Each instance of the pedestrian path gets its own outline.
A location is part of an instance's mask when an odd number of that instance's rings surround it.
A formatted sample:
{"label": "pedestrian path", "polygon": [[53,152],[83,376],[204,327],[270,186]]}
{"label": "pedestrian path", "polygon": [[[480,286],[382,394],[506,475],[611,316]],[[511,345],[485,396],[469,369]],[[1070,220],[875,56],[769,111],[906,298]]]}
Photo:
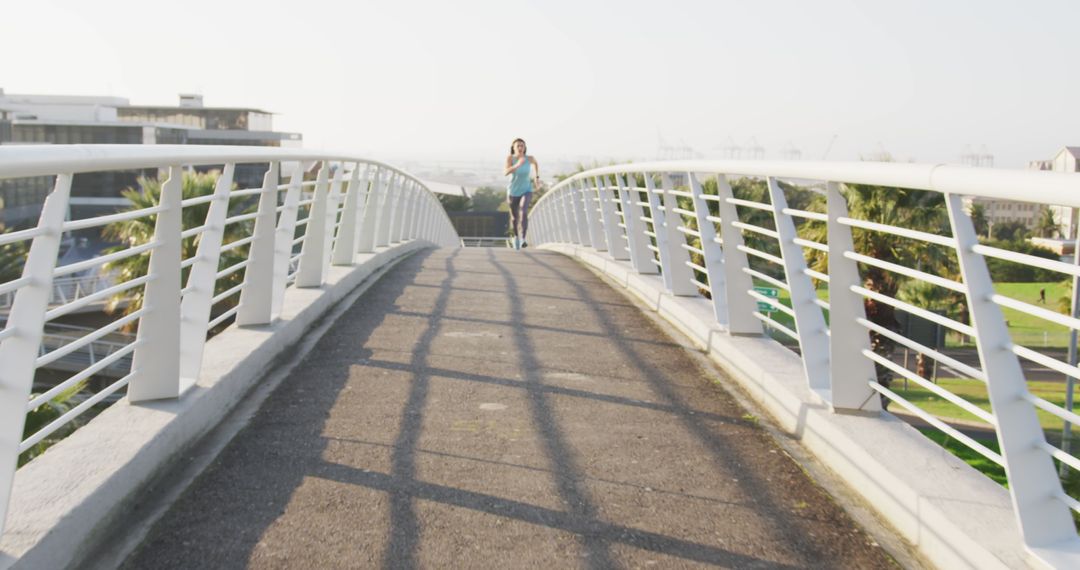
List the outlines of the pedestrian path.
{"label": "pedestrian path", "polygon": [[709,566],[740,568],[887,568],[895,565],[843,512],[694,361],[629,301],[584,267],[559,254],[528,249],[465,248],[423,251],[399,263],[347,310],[237,436],[162,519],[124,566],[131,568],[675,568]]}

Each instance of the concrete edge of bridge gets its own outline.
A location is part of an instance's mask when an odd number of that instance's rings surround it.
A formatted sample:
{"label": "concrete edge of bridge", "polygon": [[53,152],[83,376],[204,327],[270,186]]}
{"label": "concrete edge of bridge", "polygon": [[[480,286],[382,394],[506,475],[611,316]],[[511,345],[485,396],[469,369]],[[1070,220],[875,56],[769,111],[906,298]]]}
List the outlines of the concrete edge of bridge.
{"label": "concrete edge of bridge", "polygon": [[416,240],[382,248],[371,254],[360,254],[354,266],[332,266],[322,288],[289,288],[279,320],[267,325],[230,328],[208,341],[199,381],[178,399],[131,404],[125,399],[113,405],[85,426],[16,472],[7,529],[0,541],[0,570],[23,568],[64,568],[77,566],[82,558],[100,547],[138,504],[143,491],[172,470],[182,468],[187,450],[229,416],[284,352],[297,346],[305,333],[338,303],[380,269],[432,243]]}
{"label": "concrete edge of bridge", "polygon": [[539,248],[577,258],[627,289],[692,342],[736,382],[772,419],[775,425],[801,445],[930,563],[942,568],[1042,568],[1041,564],[1026,552],[1007,491],[888,412],[873,417],[833,413],[807,385],[799,356],[771,339],[729,335],[712,321],[713,309],[705,298],[677,297],[667,293],[659,276],[637,274],[627,262],[616,261],[589,248],[562,244],[550,244]]}

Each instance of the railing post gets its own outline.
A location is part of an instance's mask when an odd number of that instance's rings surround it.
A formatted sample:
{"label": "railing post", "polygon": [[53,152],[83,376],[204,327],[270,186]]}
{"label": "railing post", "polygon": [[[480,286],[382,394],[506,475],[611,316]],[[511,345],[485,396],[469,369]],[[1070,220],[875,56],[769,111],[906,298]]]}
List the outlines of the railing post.
{"label": "railing post", "polygon": [[438,244],[439,214],[442,210],[441,202],[432,193],[427,193],[427,213],[423,230],[425,238],[434,245]]}
{"label": "railing post", "polygon": [[716,240],[716,231],[712,221],[708,220],[709,212],[708,203],[703,197],[702,187],[695,173],[688,173],[688,177],[701,246],[703,253],[704,261],[716,322],[725,327],[730,325],[728,288],[725,280],[723,251]]}
{"label": "railing post", "polygon": [[850,215],[838,183],[829,182],[827,186],[827,229],[829,290],[830,332],[829,340],[831,405],[834,410],[857,410],[867,412],[877,412],[881,410],[880,398],[870,386],[870,382],[877,382],[874,364],[862,354],[871,349],[870,338],[867,330],[857,322],[866,317],[863,297],[854,292],[853,287],[861,287],[862,283],[856,262],[844,256],[848,252],[855,252],[851,228],[837,221]]}
{"label": "railing post", "polygon": [[405,179],[402,185],[400,203],[397,215],[396,226],[396,232],[394,236],[394,240],[397,244],[406,240],[406,232],[409,215],[412,205],[412,182]]}
{"label": "railing post", "polygon": [[572,206],[577,225],[577,232],[582,246],[588,247],[592,247],[593,243],[583,198],[582,194],[576,183],[566,185],[571,196]]}
{"label": "railing post", "polygon": [[430,227],[432,223],[432,210],[431,197],[427,191],[420,191],[419,196],[418,215],[416,223],[415,235],[416,239],[430,241]]}
{"label": "railing post", "polygon": [[434,217],[433,210],[436,204],[432,204],[435,200],[430,191],[424,188],[420,193],[422,208],[422,214],[417,222],[416,235],[418,239],[429,240],[429,228],[433,225]]}
{"label": "railing post", "polygon": [[272,283],[274,275],[275,241],[280,162],[271,162],[265,174],[258,205],[252,241],[249,247],[249,265],[246,267],[236,320],[238,326],[265,324],[272,320],[273,294],[273,287],[267,287],[266,283]]}
{"label": "railing post", "polygon": [[181,282],[182,183],[183,169],[179,166],[169,166],[169,179],[161,186],[159,206],[163,209],[156,216],[154,240],[161,244],[150,253],[148,274],[151,278],[145,285],[143,301],[144,314],[139,320],[137,339],[138,346],[134,350],[128,394],[129,401],[134,402],[178,397],[180,393],[180,316]]}
{"label": "railing post", "polygon": [[580,198],[591,246],[597,251],[606,251],[607,247],[604,238],[603,232],[596,208],[596,204],[594,198],[595,194],[585,179],[580,179],[576,181],[579,190],[578,194]]}
{"label": "railing post", "polygon": [[382,170],[377,166],[373,166],[369,172],[368,183],[370,187],[363,202],[363,217],[360,225],[357,249],[358,253],[369,253],[374,251],[376,240],[378,224],[378,215],[383,197]]}
{"label": "railing post", "polygon": [[0,536],[3,532],[27,414],[27,403],[31,394],[38,353],[42,338],[46,312],[52,295],[54,270],[58,255],[70,194],[72,174],[59,174],[56,179],[54,189],[45,200],[37,228],[43,232],[33,238],[21,277],[29,282],[16,290],[0,344],[0,419]]}
{"label": "railing post", "polygon": [[551,235],[551,241],[558,243],[563,243],[563,235],[558,230],[558,214],[557,207],[555,204],[555,193],[552,192],[550,203],[548,206],[548,212],[543,213],[546,218],[546,225],[548,225],[548,231]]}
{"label": "railing post", "polygon": [[325,280],[324,257],[328,257],[329,253],[328,245],[331,229],[327,223],[331,212],[329,196],[329,177],[330,163],[324,160],[317,176],[313,201],[309,213],[305,237],[303,241],[295,285],[299,287],[320,287]]}
{"label": "railing post", "polygon": [[195,384],[199,376],[217,278],[221,248],[225,230],[225,222],[228,216],[229,199],[236,165],[227,163],[217,181],[213,197],[208,208],[204,230],[199,237],[199,242],[195,256],[196,260],[192,266],[187,279],[187,291],[183,296],[180,307],[180,377],[185,385]]}
{"label": "railing post", "polygon": [[406,183],[405,177],[399,174],[395,178],[390,212],[389,229],[387,239],[387,245],[398,243],[401,224],[401,214],[405,206],[404,202]]}
{"label": "railing post", "polygon": [[641,206],[639,192],[636,188],[636,181],[632,176],[622,175],[616,175],[619,197],[622,205],[623,217],[631,253],[631,262],[636,271],[640,274],[658,274],[658,269],[654,262],[652,252],[648,247],[649,243],[648,237],[645,233],[646,223],[642,220],[644,212]]}
{"label": "railing post", "polygon": [[623,235],[618,225],[618,216],[610,195],[606,187],[606,181],[601,177],[594,177],[597,188],[605,236],[609,255],[616,260],[626,260],[630,258],[626,243],[623,239]]}
{"label": "railing post", "polygon": [[792,217],[782,211],[787,208],[786,196],[774,177],[768,177],[767,182],[788,286],[804,368],[809,388],[820,395],[827,401],[832,400],[829,391],[829,344],[827,330],[822,310],[816,303],[817,297],[812,280],[808,273],[803,248],[795,241],[798,237]]}
{"label": "railing post", "polygon": [[434,208],[440,205],[429,190],[421,190],[421,201],[423,205],[423,214],[418,221],[418,226],[416,232],[418,238],[430,241],[430,229],[434,223]]}
{"label": "railing post", "polygon": [[[676,229],[681,218],[677,213],[669,213],[671,209],[661,205],[661,198],[656,191],[651,175],[645,173],[645,184],[652,215],[653,225],[662,271],[665,288],[674,295],[683,296],[697,296],[697,288],[691,283],[692,273],[686,263],[690,261],[689,252],[679,244],[685,244],[685,237]],[[665,192],[664,202],[669,199]],[[674,202],[674,197],[669,198]]]}
{"label": "railing post", "polygon": [[551,217],[554,231],[557,240],[561,243],[568,243],[569,241],[565,234],[565,228],[560,201],[561,194],[557,191],[552,193]]}
{"label": "railing post", "polygon": [[570,235],[575,244],[581,246],[586,244],[587,240],[585,233],[581,231],[582,225],[576,205],[573,186],[568,184],[564,190],[564,199],[566,216],[569,226]]}
{"label": "railing post", "polygon": [[576,210],[573,200],[573,188],[568,185],[561,191],[562,207],[567,226],[567,233],[570,241],[578,245],[583,245],[585,237],[579,231],[580,227],[578,223]]}
{"label": "railing post", "polygon": [[546,225],[545,210],[547,209],[546,205],[540,205],[532,211],[532,223],[533,227],[532,231],[534,244],[538,246],[547,243],[546,234]]}
{"label": "railing post", "polygon": [[405,230],[403,236],[403,240],[415,240],[421,204],[422,192],[416,183],[412,182],[410,190],[410,203],[407,213]]}
{"label": "railing post", "polygon": [[323,268],[324,274],[328,271],[332,260],[332,254],[336,241],[339,228],[339,218],[342,213],[344,181],[343,177],[344,163],[339,163],[339,167],[333,170],[334,176],[331,182],[327,202],[325,242],[325,248]]}
{"label": "railing post", "polygon": [[722,249],[728,296],[728,330],[730,334],[759,335],[763,333],[762,323],[754,316],[756,304],[746,293],[753,288],[753,280],[748,272],[749,268],[747,254],[739,249],[744,246],[743,236],[740,229],[733,224],[739,221],[737,206],[731,202],[735,197],[726,175],[717,174],[718,194],[718,212],[720,219]]}
{"label": "railing post", "polygon": [[393,203],[397,196],[396,186],[397,178],[397,174],[392,172],[388,172],[386,182],[383,188],[382,197],[377,214],[376,239],[375,243],[376,247],[388,246],[390,242],[391,228],[394,209]]}
{"label": "railing post", "polygon": [[555,197],[556,212],[558,217],[561,237],[563,242],[572,244],[576,243],[569,212],[566,202],[566,188],[559,190]]}
{"label": "railing post", "polygon": [[288,285],[288,276],[291,261],[304,173],[303,163],[299,163],[296,167],[290,179],[275,235],[274,271],[271,283],[272,291],[271,315],[274,319],[281,313],[284,303],[285,292]]}
{"label": "railing post", "polygon": [[971,219],[964,213],[960,196],[947,194],[946,200],[963,280],[968,288],[967,299],[982,369],[986,377],[987,392],[997,423],[996,431],[1008,478],[1009,490],[1025,544],[1029,549],[1045,547],[1058,542],[1076,541],[1076,531],[1068,507],[1057,498],[1064,493],[1050,457],[1042,448],[1046,440],[1033,406],[1021,397],[1029,391],[1018,358],[1012,351],[1012,340],[1001,309],[993,300],[995,290],[984,258],[973,250],[978,241]]}
{"label": "railing post", "polygon": [[332,261],[333,265],[344,266],[352,265],[355,259],[358,231],[362,210],[360,206],[361,192],[360,164],[355,164],[347,187],[340,225],[335,240]]}
{"label": "railing post", "polygon": [[399,175],[394,197],[390,230],[388,241],[389,245],[399,243],[402,226],[403,213],[407,206],[408,180]]}
{"label": "railing post", "polygon": [[422,224],[426,210],[425,205],[427,201],[427,190],[418,183],[414,190],[414,206],[415,210],[411,215],[411,219],[409,235],[409,239],[420,239]]}
{"label": "railing post", "polygon": [[585,190],[585,185],[581,179],[570,182],[569,186],[573,194],[573,208],[578,215],[578,223],[582,237],[585,241],[585,245],[599,251],[599,244],[597,244],[597,236],[599,233],[599,226],[595,219],[597,213],[590,208],[592,204],[589,196],[590,192]]}

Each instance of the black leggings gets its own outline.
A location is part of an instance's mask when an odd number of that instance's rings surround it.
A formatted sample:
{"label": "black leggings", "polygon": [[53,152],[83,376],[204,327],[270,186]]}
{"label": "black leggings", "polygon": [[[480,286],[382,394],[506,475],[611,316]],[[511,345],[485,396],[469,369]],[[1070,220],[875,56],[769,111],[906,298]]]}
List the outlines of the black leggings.
{"label": "black leggings", "polygon": [[521,196],[509,196],[508,200],[511,217],[512,230],[515,237],[520,237],[523,241],[526,235],[528,224],[528,211],[532,196],[532,192],[528,192]]}

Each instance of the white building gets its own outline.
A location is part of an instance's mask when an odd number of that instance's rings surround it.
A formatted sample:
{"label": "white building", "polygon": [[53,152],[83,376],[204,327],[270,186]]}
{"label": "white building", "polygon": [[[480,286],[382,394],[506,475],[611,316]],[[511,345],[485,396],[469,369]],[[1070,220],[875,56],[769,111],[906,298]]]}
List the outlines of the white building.
{"label": "white building", "polygon": [[[1065,146],[1060,149],[1052,159],[1048,160],[1030,161],[1029,169],[1065,172],[1080,172],[1080,147],[1074,146]],[[1076,209],[1064,206],[1050,205],[1050,209],[1054,212],[1055,218],[1059,225],[1061,236],[1073,240],[1076,236],[1077,228],[1080,223]]]}
{"label": "white building", "polygon": [[[132,105],[127,98],[87,96],[12,94],[0,89],[0,145],[53,144],[175,144],[276,146],[299,146],[302,140],[300,134],[274,131],[270,112],[252,108],[205,107],[201,95],[180,95],[179,105]],[[49,177],[0,181],[0,223],[13,227],[28,226],[36,221],[45,198],[52,186]],[[75,209],[113,209],[126,206],[128,202],[118,194],[122,188],[134,187],[142,171],[81,174],[73,182],[70,204]],[[242,188],[261,184],[265,166],[244,164],[236,167],[235,180]],[[107,212],[95,211],[95,216]]]}
{"label": "white building", "polygon": [[996,200],[967,196],[962,199],[965,213],[971,214],[973,204],[980,204],[983,208],[991,232],[995,225],[1008,222],[1020,222],[1030,230],[1034,229],[1038,221],[1044,206],[1040,204],[1002,200]]}

